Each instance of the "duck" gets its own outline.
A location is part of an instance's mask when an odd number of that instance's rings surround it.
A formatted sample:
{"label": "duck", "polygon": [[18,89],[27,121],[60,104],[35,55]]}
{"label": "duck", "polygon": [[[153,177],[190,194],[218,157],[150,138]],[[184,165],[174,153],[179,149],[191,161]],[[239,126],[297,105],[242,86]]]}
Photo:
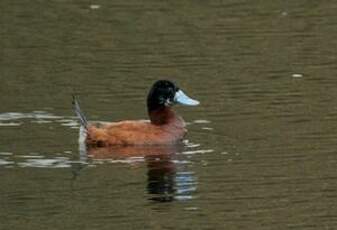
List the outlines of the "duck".
{"label": "duck", "polygon": [[95,148],[100,147],[133,146],[150,146],[173,145],[181,142],[187,133],[185,122],[182,117],[177,114],[173,109],[174,105],[179,104],[189,106],[196,106],[200,104],[200,102],[187,96],[175,83],[169,80],[157,80],[152,86],[147,96],[147,109],[149,120],[127,120],[112,122],[89,122],[81,109],[76,96],[73,96],[73,108],[81,126],[84,130],[86,135],[84,140],[87,147]]}

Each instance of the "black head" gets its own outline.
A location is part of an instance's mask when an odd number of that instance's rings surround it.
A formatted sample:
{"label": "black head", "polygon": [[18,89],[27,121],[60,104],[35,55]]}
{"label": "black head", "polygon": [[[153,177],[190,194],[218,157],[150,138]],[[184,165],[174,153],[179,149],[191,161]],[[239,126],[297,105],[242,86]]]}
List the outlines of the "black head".
{"label": "black head", "polygon": [[155,82],[152,87],[148,95],[147,99],[147,103],[148,111],[153,111],[161,108],[162,107],[173,105],[175,102],[175,97],[176,93],[179,89],[173,82],[166,80],[160,80],[156,82]]}
{"label": "black head", "polygon": [[177,103],[184,105],[193,106],[195,106],[199,104],[199,102],[189,97],[180,89],[172,82],[167,80],[160,80],[156,82],[155,82],[150,91],[148,95],[147,102],[148,110],[149,112],[160,109],[161,108],[167,107]]}

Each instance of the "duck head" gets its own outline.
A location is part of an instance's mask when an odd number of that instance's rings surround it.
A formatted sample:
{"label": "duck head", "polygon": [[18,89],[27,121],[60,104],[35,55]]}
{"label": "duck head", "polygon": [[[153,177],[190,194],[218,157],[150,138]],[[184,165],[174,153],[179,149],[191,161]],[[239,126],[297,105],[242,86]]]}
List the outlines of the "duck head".
{"label": "duck head", "polygon": [[[170,111],[170,107],[176,104],[178,104],[190,106],[194,106],[199,105],[199,101],[193,99],[189,97],[178,87],[172,82],[167,80],[159,80],[154,83],[148,95],[147,100],[147,104],[148,112],[150,116],[151,122],[154,122],[154,116],[153,114],[163,113]],[[162,120],[164,119],[159,119]]]}

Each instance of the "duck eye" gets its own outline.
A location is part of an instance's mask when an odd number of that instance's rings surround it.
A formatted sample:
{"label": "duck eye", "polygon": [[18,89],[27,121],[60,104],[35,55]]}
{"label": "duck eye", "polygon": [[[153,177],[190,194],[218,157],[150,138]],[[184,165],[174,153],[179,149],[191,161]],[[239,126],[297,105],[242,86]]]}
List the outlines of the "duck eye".
{"label": "duck eye", "polygon": [[164,96],[161,96],[157,99],[159,99],[159,103],[161,104],[165,104],[166,100]]}

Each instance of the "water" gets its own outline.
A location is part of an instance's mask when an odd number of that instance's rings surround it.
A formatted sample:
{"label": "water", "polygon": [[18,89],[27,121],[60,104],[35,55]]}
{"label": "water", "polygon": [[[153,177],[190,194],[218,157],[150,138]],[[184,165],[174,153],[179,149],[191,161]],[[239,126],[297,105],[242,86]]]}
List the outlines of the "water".
{"label": "water", "polygon": [[[14,1],[3,0],[0,4],[0,30],[1,36],[0,83],[0,229],[295,229],[334,229],[337,223],[336,195],[337,131],[336,82],[337,4],[332,1],[274,1],[270,2],[240,1],[183,2],[133,1]],[[193,108],[175,107],[188,123],[188,137],[178,149],[114,149],[114,154],[105,149],[87,153],[78,147],[79,127],[71,108],[71,94],[79,95],[84,110],[91,120],[146,119],[145,97],[150,86],[155,80],[164,78],[174,80],[191,96],[201,101],[201,106]],[[157,153],[171,153],[164,156]]]}

